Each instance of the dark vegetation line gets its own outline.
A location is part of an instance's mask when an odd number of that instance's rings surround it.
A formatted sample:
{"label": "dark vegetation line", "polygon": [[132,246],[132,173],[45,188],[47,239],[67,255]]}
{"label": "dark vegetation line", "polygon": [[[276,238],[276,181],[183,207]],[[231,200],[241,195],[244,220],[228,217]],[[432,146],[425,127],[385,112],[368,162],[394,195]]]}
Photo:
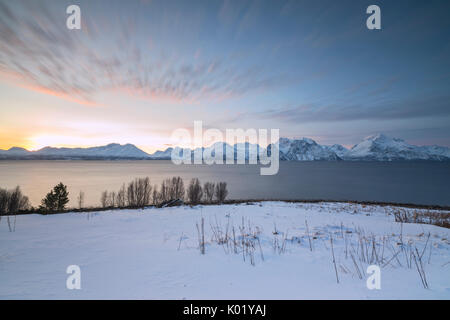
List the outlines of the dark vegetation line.
{"label": "dark vegetation line", "polygon": [[[266,199],[231,199],[223,201],[221,204],[225,205],[236,204],[244,204],[251,205],[256,203],[269,202],[301,203],[341,203],[348,204],[371,205],[385,207],[394,207],[414,209],[434,210],[445,211],[450,211],[450,207],[446,206],[412,204],[370,201],[340,200],[314,199],[309,200],[307,199],[272,199],[268,198]],[[218,205],[218,202],[206,202],[202,201],[194,205],[188,202],[178,203],[173,204],[169,203],[158,206],[152,204],[144,206],[105,207],[84,207],[80,209],[78,208],[68,208],[61,211],[56,210],[56,211],[44,213],[36,209],[21,210],[16,213],[17,215],[32,214],[57,214],[73,212],[83,212],[106,211],[114,210],[135,209],[158,208],[185,205],[192,206],[201,205],[203,206]]]}
{"label": "dark vegetation line", "polygon": [[174,177],[163,181],[159,187],[156,185],[151,186],[149,177],[137,178],[127,184],[124,183],[118,191],[111,191],[105,190],[101,195],[100,201],[101,207],[93,208],[85,208],[84,203],[85,194],[81,190],[77,197],[77,208],[66,208],[69,201],[69,193],[67,190],[67,186],[62,183],[57,184],[41,201],[41,205],[37,208],[32,207],[28,198],[22,194],[19,186],[12,190],[0,189],[0,216],[8,215],[27,214],[35,213],[44,214],[62,213],[71,211],[82,212],[86,211],[118,209],[130,208],[161,207],[180,205],[185,204],[193,205],[209,203],[222,204],[228,195],[227,182],[217,182],[219,183],[206,182],[202,186],[198,178],[191,179],[186,189],[182,177]]}

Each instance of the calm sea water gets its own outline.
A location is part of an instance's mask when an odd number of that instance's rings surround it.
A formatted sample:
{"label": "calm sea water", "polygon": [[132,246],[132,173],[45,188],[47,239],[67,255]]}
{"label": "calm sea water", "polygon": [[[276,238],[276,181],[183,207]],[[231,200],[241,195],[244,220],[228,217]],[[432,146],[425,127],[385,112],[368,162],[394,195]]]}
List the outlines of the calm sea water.
{"label": "calm sea water", "polygon": [[136,177],[150,176],[152,184],[160,184],[165,177],[180,176],[185,179],[185,185],[192,177],[198,177],[202,182],[211,181],[228,181],[229,198],[236,199],[318,199],[374,201],[440,205],[450,205],[450,163],[426,162],[281,162],[279,173],[274,176],[261,176],[257,165],[184,165],[178,166],[169,161],[0,161],[0,188],[11,188],[19,185],[35,206],[39,205],[40,201],[53,186],[61,181],[68,186],[71,200],[69,206],[76,207],[76,198],[80,190],[84,191],[86,206],[99,206],[101,192],[105,190],[113,191],[119,189],[122,184]]}

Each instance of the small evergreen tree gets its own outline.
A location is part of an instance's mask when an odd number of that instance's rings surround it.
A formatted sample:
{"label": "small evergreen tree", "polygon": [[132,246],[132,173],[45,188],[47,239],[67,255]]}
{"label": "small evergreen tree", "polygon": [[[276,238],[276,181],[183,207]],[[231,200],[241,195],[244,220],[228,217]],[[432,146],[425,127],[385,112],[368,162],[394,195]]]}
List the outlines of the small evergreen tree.
{"label": "small evergreen tree", "polygon": [[41,209],[49,211],[55,211],[56,209],[56,197],[52,189],[41,202]]}
{"label": "small evergreen tree", "polygon": [[66,209],[66,205],[69,201],[67,187],[62,183],[57,184],[46,196],[41,202],[41,208],[50,211],[62,211]]}

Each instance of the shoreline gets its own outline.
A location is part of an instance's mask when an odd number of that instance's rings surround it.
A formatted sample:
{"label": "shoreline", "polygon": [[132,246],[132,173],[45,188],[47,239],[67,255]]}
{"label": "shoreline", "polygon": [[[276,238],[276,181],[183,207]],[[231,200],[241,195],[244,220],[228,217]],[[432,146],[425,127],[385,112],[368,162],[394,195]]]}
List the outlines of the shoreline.
{"label": "shoreline", "polygon": [[[193,205],[187,203],[187,202],[177,207],[186,206],[194,207],[197,206],[203,206],[243,204],[248,204],[268,202],[300,203],[342,203],[373,206],[389,207],[393,207],[413,209],[444,211],[450,211],[450,206],[429,205],[404,203],[369,201],[343,200],[311,199],[292,199],[288,200],[284,199],[235,199],[233,200],[226,200],[222,203],[217,203],[203,202]],[[12,215],[0,215],[0,217],[4,217],[22,215],[38,214],[39,215],[49,215],[62,214],[76,212],[83,213],[108,211],[117,210],[128,210],[132,209],[137,210],[141,210],[149,208],[155,208],[159,209],[165,208],[154,205],[147,205],[149,206],[137,207],[132,206],[120,207],[89,207],[80,209],[74,208],[69,208],[63,211],[45,212],[39,212],[39,210],[34,208],[30,210],[18,212]]]}

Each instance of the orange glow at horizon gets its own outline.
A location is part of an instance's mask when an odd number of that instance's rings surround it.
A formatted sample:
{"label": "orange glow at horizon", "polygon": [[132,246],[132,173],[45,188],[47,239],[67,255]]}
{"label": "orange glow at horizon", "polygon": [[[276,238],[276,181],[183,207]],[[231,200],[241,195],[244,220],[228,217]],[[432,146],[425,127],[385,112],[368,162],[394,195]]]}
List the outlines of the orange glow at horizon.
{"label": "orange glow at horizon", "polygon": [[27,137],[19,135],[12,135],[9,133],[5,134],[5,133],[0,132],[0,150],[7,150],[13,147],[19,147],[24,148],[28,150],[33,147],[32,143]]}
{"label": "orange glow at horizon", "polygon": [[[62,135],[57,135],[43,134],[30,137],[27,146],[19,146],[31,151],[36,151],[45,147],[64,148],[87,148],[107,145],[112,143],[127,144],[133,144],[140,149],[148,153],[152,153],[158,150],[166,149],[167,148],[156,141],[159,139],[150,139],[146,141],[140,140],[135,143],[126,137],[122,138],[89,138],[77,137]],[[151,142],[151,146],[147,144]]]}

